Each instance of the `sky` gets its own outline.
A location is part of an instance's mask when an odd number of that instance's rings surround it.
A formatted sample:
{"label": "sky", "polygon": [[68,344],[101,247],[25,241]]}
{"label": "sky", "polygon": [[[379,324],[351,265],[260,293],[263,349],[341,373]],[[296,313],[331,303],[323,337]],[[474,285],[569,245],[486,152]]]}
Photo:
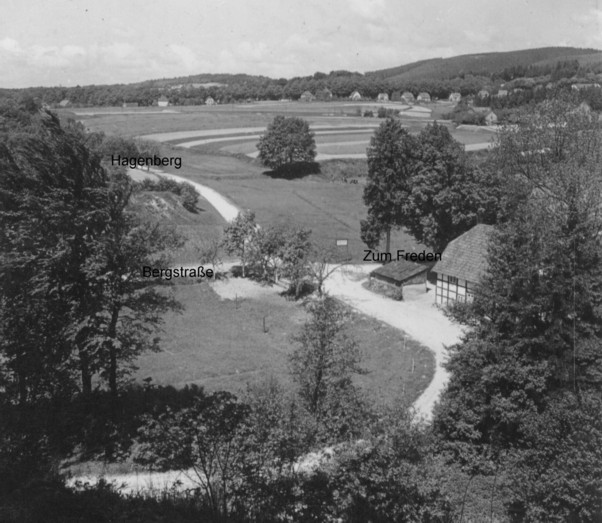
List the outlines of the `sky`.
{"label": "sky", "polygon": [[14,0],[2,0],[0,23],[0,87],[59,86],[122,83],[203,73],[244,73],[288,78],[341,69],[363,72],[396,66],[427,58],[552,46],[569,46],[602,49],[602,0],[308,0]]}

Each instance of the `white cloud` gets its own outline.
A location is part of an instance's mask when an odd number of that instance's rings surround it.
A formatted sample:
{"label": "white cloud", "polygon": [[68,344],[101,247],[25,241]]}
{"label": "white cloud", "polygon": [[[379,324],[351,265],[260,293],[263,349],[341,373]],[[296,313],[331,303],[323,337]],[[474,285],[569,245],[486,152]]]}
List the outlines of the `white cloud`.
{"label": "white cloud", "polygon": [[188,71],[194,70],[200,66],[200,61],[195,53],[188,47],[183,45],[175,44],[170,44],[168,47],[171,52],[176,56]]}
{"label": "white cloud", "polygon": [[16,40],[6,37],[0,41],[0,49],[4,51],[10,52],[15,54],[21,52],[21,48],[19,44]]}
{"label": "white cloud", "polygon": [[352,11],[364,18],[371,19],[376,19],[383,16],[386,5],[385,0],[349,0],[348,4]]}

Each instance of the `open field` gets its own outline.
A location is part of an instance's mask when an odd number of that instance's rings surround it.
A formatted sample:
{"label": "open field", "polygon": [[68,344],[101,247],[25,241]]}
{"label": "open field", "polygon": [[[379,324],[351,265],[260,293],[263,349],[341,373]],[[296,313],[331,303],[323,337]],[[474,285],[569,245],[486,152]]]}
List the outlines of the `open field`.
{"label": "open field", "polygon": [[[163,339],[164,352],[144,355],[138,360],[137,379],[152,377],[154,383],[182,386],[193,382],[210,390],[224,390],[243,391],[247,383],[273,375],[286,384],[291,383],[288,371],[288,356],[295,347],[289,338],[299,330],[306,318],[306,312],[300,303],[286,300],[271,289],[257,292],[255,296],[236,299],[221,299],[208,283],[199,284],[174,286],[175,296],[185,307],[184,312],[166,314]],[[357,378],[357,384],[374,398],[385,401],[414,401],[430,382],[434,371],[434,359],[430,351],[410,339],[405,340],[402,332],[356,312],[350,311],[349,332],[358,342],[364,354],[363,365],[369,373]],[[264,317],[268,333],[264,332],[263,323]]]}
{"label": "open field", "polygon": [[[315,102],[311,103],[293,102],[267,102],[247,104],[209,106],[171,107],[161,112],[154,108],[110,108],[76,109],[60,112],[65,117],[75,117],[91,130],[127,136],[154,135],[168,133],[180,133],[171,139],[167,137],[157,137],[161,141],[184,141],[184,132],[193,137],[195,132],[205,133],[197,136],[207,138],[245,134],[244,128],[263,129],[278,114],[305,118],[312,126],[331,127],[362,126],[377,127],[381,121],[376,118],[364,118],[357,115],[366,110],[376,110],[381,106],[394,107],[404,110],[409,106],[394,103],[380,104],[373,102]],[[416,106],[412,110],[406,111],[402,119],[411,132],[417,132],[433,118],[438,118],[451,108],[448,102],[431,103],[426,107]],[[481,136],[478,142],[487,142],[492,135],[484,131]],[[458,134],[458,139],[463,142],[462,135]],[[424,115],[420,119],[416,114]]]}

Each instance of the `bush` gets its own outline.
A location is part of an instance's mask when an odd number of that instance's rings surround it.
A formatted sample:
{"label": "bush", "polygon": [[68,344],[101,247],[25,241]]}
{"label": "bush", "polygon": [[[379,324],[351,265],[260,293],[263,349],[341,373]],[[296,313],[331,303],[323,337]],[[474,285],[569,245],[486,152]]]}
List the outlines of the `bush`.
{"label": "bush", "polygon": [[135,186],[138,190],[147,191],[161,191],[170,192],[179,196],[184,208],[190,212],[196,212],[196,205],[198,201],[198,193],[192,185],[186,182],[180,182],[160,176],[158,180],[153,180],[149,178],[135,184]]}

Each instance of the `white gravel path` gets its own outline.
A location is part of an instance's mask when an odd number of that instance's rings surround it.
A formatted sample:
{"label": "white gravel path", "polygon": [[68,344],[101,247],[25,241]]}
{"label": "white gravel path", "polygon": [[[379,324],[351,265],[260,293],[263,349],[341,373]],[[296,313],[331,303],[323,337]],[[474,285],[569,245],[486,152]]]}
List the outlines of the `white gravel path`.
{"label": "white gravel path", "polygon": [[185,182],[191,184],[203,198],[207,200],[226,221],[231,222],[237,217],[240,211],[237,207],[226,198],[213,189],[180,176],[165,172],[160,169],[150,168],[149,172],[142,169],[129,169],[130,174],[133,171],[139,175],[151,173],[153,175],[157,175],[174,180],[178,182]]}
{"label": "white gravel path", "polygon": [[[432,416],[432,410],[448,379],[448,373],[443,367],[447,354],[447,347],[459,341],[462,331],[458,325],[452,323],[434,304],[433,290],[427,293],[408,288],[404,301],[398,302],[372,292],[362,287],[362,283],[366,278],[369,272],[378,266],[374,264],[363,264],[340,268],[329,277],[325,284],[325,289],[332,295],[365,314],[373,317],[405,332],[410,336],[430,349],[435,356],[436,366],[433,379],[427,388],[414,404],[417,415],[428,421]],[[191,183],[197,190],[217,211],[227,221],[231,221],[239,214],[239,209],[216,191],[210,188],[176,175],[164,172],[159,169],[150,169],[151,173],[161,175],[177,181]],[[225,288],[218,287],[221,292],[225,292]]]}
{"label": "white gravel path", "polygon": [[422,286],[407,287],[403,301],[398,302],[374,293],[361,286],[369,272],[378,266],[373,264],[367,264],[339,269],[326,281],[325,288],[332,295],[365,314],[373,317],[407,333],[411,337],[424,345],[434,353],[436,365],[433,380],[413,405],[417,415],[427,421],[431,421],[433,408],[448,380],[448,373],[442,366],[447,357],[447,347],[459,341],[462,331],[458,325],[451,322],[434,304],[434,289],[427,293]]}

